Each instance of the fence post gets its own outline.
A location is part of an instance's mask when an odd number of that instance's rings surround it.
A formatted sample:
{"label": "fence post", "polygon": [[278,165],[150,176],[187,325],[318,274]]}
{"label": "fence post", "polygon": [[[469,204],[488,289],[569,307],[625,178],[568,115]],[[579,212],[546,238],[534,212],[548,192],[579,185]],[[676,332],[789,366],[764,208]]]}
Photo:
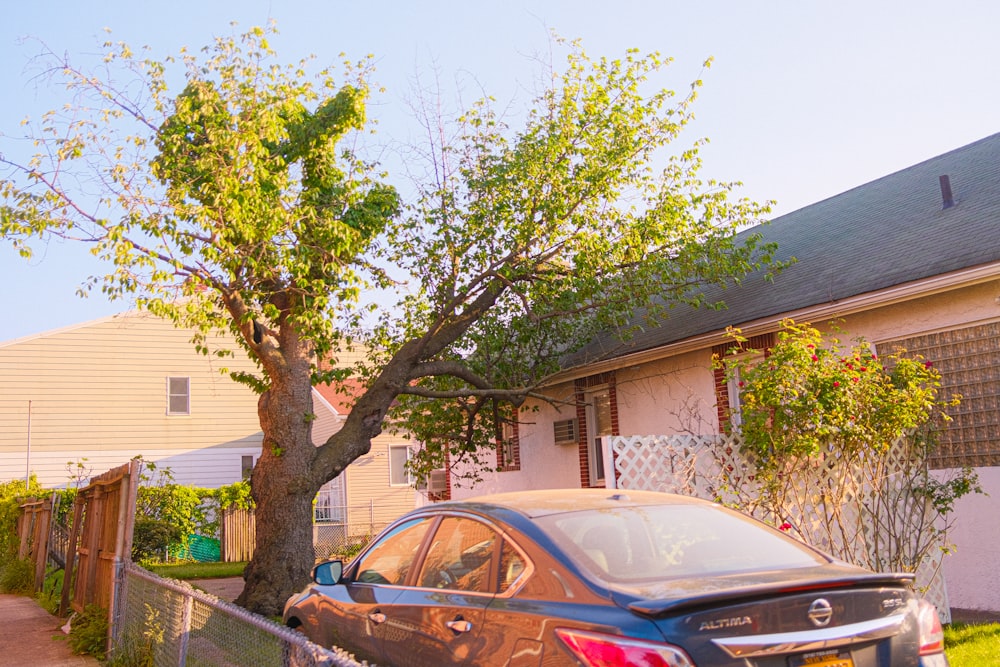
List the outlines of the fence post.
{"label": "fence post", "polygon": [[181,631],[178,644],[178,667],[185,667],[189,641],[194,598],[190,595],[185,595],[181,621]]}
{"label": "fence post", "polygon": [[73,589],[74,569],[77,552],[77,543],[83,516],[84,498],[78,493],[74,500],[74,516],[68,544],[65,563],[63,589],[59,609],[59,616],[64,616],[69,608],[71,599],[71,593]]}
{"label": "fence post", "polygon": [[94,600],[102,532],[106,502],[105,497],[105,489],[99,483],[95,488],[91,503],[91,508],[85,520],[85,535],[87,550],[87,556],[85,577],[83,582],[82,601],[83,606]]}
{"label": "fence post", "polygon": [[18,560],[25,559],[30,551],[31,541],[31,537],[34,530],[35,514],[27,507],[36,500],[32,497],[25,500],[24,504],[20,505],[22,510],[18,524],[19,541]]}
{"label": "fence post", "polygon": [[36,592],[41,591],[44,585],[45,572],[48,554],[50,528],[52,521],[55,495],[50,498],[47,508],[40,503],[38,509],[38,516],[36,520],[34,545],[33,543],[35,565],[34,580],[34,588]]}
{"label": "fence post", "polygon": [[119,483],[119,504],[117,516],[115,543],[115,552],[113,560],[113,574],[109,598],[108,619],[109,634],[107,638],[106,653],[110,654],[113,649],[120,601],[119,597],[122,584],[124,563],[131,560],[131,549],[138,481],[138,468],[139,462],[133,459],[128,466],[128,471]]}
{"label": "fence post", "polygon": [[614,452],[612,444],[612,438],[609,436],[600,436],[599,440],[601,444],[601,454],[603,458],[604,467],[605,487],[609,489],[617,489],[617,477],[614,460]]}

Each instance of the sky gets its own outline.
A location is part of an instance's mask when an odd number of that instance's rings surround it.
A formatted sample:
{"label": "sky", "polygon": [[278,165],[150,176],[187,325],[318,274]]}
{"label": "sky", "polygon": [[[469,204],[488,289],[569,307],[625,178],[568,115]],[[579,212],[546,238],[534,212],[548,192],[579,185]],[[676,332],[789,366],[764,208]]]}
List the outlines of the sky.
{"label": "sky", "polygon": [[[1000,131],[1000,38],[1000,4],[989,0],[841,0],[837,2],[721,0],[619,0],[615,3],[586,0],[345,1],[339,0],[173,0],[169,3],[140,0],[37,0],[5,3],[0,31],[0,153],[13,155],[19,148],[20,121],[64,104],[64,91],[41,84],[29,66],[41,43],[72,58],[95,52],[109,27],[113,39],[148,48],[156,59],[207,45],[217,36],[275,21],[280,34],[271,41],[283,63],[312,54],[319,65],[340,63],[340,52],[355,60],[371,54],[376,62],[376,82],[387,89],[372,102],[371,113],[379,120],[379,140],[406,144],[419,141],[420,130],[412,111],[415,81],[439,81],[444,103],[458,106],[488,93],[510,109],[526,109],[551,47],[551,32],[580,41],[590,56],[620,57],[629,47],[673,57],[675,62],[656,84],[683,93],[695,78],[705,81],[694,109],[696,118],[677,144],[680,149],[705,136],[703,177],[744,183],[737,193],[758,201],[775,200],[774,216],[787,213]],[[80,245],[50,243],[25,262],[0,240],[0,342],[77,324],[127,310],[130,303],[105,301],[99,293],[80,299],[77,288],[102,269]],[[702,62],[714,57],[712,69],[703,73]]]}

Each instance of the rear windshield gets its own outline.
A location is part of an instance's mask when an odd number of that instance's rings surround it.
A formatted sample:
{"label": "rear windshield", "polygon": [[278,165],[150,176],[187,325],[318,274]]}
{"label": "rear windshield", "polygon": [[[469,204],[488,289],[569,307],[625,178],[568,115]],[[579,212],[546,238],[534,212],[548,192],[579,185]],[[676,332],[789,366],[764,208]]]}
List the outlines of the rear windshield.
{"label": "rear windshield", "polygon": [[621,581],[633,581],[815,566],[829,561],[798,542],[739,514],[716,506],[682,505],[652,505],[564,513],[540,517],[536,520],[573,560],[600,578]]}

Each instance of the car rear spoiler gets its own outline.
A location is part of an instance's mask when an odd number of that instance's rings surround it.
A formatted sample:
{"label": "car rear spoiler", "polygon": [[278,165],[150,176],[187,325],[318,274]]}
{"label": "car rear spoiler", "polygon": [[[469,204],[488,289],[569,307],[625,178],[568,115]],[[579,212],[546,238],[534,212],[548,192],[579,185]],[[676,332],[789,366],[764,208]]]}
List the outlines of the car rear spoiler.
{"label": "car rear spoiler", "polygon": [[628,608],[635,613],[654,618],[698,608],[716,605],[723,603],[735,603],[777,595],[784,595],[804,592],[863,586],[885,586],[898,587],[911,585],[915,575],[909,573],[863,573],[836,577],[822,577],[735,587],[708,593],[703,593],[687,597],[657,600],[643,600],[628,604]]}

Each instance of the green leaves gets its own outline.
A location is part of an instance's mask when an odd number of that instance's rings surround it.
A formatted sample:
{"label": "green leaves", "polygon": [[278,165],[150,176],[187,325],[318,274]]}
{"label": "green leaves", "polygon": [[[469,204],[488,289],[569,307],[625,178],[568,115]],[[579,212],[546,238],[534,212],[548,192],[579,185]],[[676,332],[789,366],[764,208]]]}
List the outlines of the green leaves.
{"label": "green leaves", "polygon": [[577,44],[566,44],[566,65],[535,101],[522,128],[508,128],[486,99],[467,110],[454,130],[455,142],[440,145],[428,172],[434,175],[400,225],[392,228],[384,258],[406,276],[411,291],[402,303],[403,319],[392,313],[383,320],[380,334],[389,350],[400,349],[408,341],[422,345],[422,361],[445,360],[467,369],[478,384],[460,375],[421,377],[403,393],[416,393],[416,402],[400,401],[393,413],[420,441],[440,443],[449,432],[454,454],[466,455],[472,441],[488,448],[495,440],[492,423],[482,415],[490,398],[517,405],[531,394],[545,400],[543,386],[578,350],[609,329],[624,339],[631,334],[626,324],[643,311],[650,326],[666,325],[663,315],[676,302],[702,304],[705,284],[725,284],[768,262],[772,248],[759,246],[756,237],[741,245],[733,239],[736,229],[757,222],[768,206],[729,198],[734,184],[703,183],[698,177],[700,142],[678,151],[671,145],[690,120],[694,91],[682,98],[654,83],[670,62],[655,53],[643,57],[632,50],[621,59],[589,58]]}
{"label": "green leaves", "polygon": [[836,336],[825,336],[811,326],[786,320],[777,343],[763,360],[748,356],[723,360],[732,379],[739,382],[741,431],[746,445],[766,468],[782,469],[790,459],[834,450],[850,458],[872,449],[886,448],[905,433],[922,427],[944,416],[944,409],[955,402],[939,400],[940,377],[930,364],[899,351],[884,359],[877,357],[862,339],[847,347]]}
{"label": "green leaves", "polygon": [[[179,61],[140,60],[126,45],[108,42],[100,66],[104,79],[50,56],[78,103],[71,114],[48,113],[40,125],[26,128],[41,150],[25,165],[9,163],[13,177],[0,181],[0,233],[23,254],[30,255],[32,241],[53,237],[85,241],[113,268],[96,283],[112,298],[137,297],[139,305],[203,334],[214,328],[228,329],[273,373],[246,323],[256,321],[275,334],[288,326],[295,338],[327,351],[341,335],[332,322],[351,323],[365,310],[356,304],[370,266],[363,255],[400,208],[395,189],[375,179],[372,167],[340,146],[346,136],[365,127],[369,64],[346,65],[340,82],[329,68],[308,79],[305,62],[286,67],[276,63],[268,42],[273,26],[222,38],[196,56],[183,52]],[[100,199],[95,202],[85,186],[98,183]],[[178,73],[184,78],[181,91],[170,92]],[[131,76],[129,87],[121,87],[115,76]]]}

